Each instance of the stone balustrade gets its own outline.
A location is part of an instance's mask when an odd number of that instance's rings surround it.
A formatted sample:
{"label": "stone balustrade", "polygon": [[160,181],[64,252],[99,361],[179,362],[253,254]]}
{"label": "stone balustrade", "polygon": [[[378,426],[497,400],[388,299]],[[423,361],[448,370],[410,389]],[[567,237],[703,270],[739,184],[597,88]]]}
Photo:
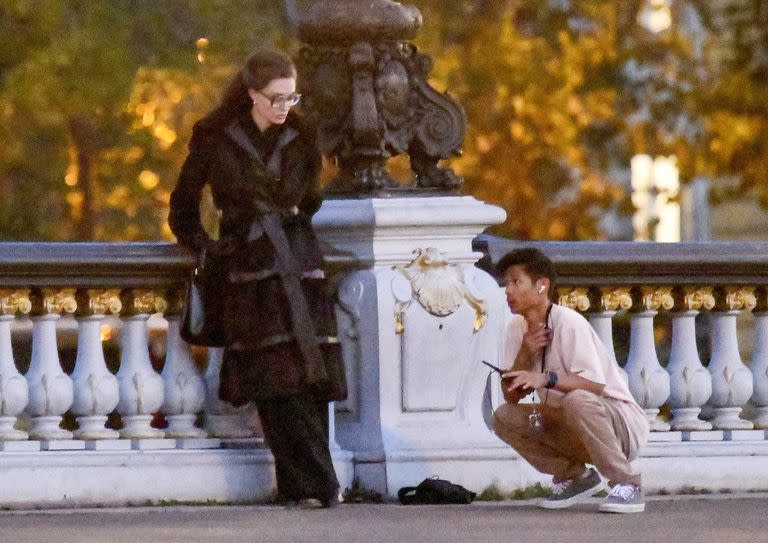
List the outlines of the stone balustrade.
{"label": "stone balustrade", "polygon": [[[96,244],[0,243],[0,432],[0,446],[4,451],[67,449],[219,448],[220,439],[254,437],[238,410],[224,404],[205,389],[217,386],[220,352],[213,350],[208,354],[214,359],[205,378],[193,361],[191,347],[180,338],[179,329],[186,279],[196,259],[182,250],[168,243]],[[57,323],[63,315],[75,316],[77,332],[76,360],[70,376],[62,369],[57,341]],[[31,353],[27,371],[22,375],[14,358],[12,343],[12,325],[15,319],[31,319]],[[160,373],[154,368],[149,354],[148,321],[151,315],[162,316],[167,321],[166,353]],[[107,316],[119,317],[119,367],[114,374],[107,369],[102,343],[102,327]],[[68,412],[75,417],[77,429],[63,429],[62,418]],[[196,425],[196,420],[204,408],[209,415],[205,429]],[[151,425],[161,413],[168,426],[162,429]],[[23,414],[30,418],[27,430],[22,429],[17,419]],[[118,431],[106,424],[110,415],[117,421]]]}
{"label": "stone balustrade", "polygon": [[[553,259],[559,272],[558,301],[585,314],[625,371],[631,389],[653,426],[651,442],[641,458],[649,490],[679,486],[714,473],[708,487],[748,488],[768,477],[760,467],[768,450],[768,243],[522,243],[481,235],[470,250],[445,244],[440,233],[434,240],[409,240],[410,245],[424,249],[411,264],[410,248],[393,244],[386,232],[385,244],[373,243],[375,259],[366,257],[366,244],[353,239],[362,249],[328,257],[334,285],[338,285],[340,334],[347,359],[351,398],[332,409],[330,443],[343,487],[354,478],[390,494],[439,468],[440,474],[480,491],[503,473],[502,487],[526,485],[538,478],[483,426],[480,406],[484,377],[474,369],[476,355],[492,361],[500,350],[502,295],[491,280],[470,273],[471,263],[483,253],[494,263],[505,252],[521,245],[536,245]],[[217,398],[221,349],[210,349],[204,364],[196,364],[189,346],[178,336],[183,294],[194,257],[170,243],[0,243],[0,469],[7,475],[0,484],[3,504],[120,503],[165,499],[241,501],[267,498],[274,488],[271,456],[253,432],[258,425],[251,411],[238,410]],[[456,314],[444,316],[410,292],[419,269],[443,280],[459,269],[469,288]],[[454,349],[444,352],[428,341],[419,326],[426,326],[436,338],[449,328],[452,340],[468,334],[473,356],[447,373],[442,369],[424,382],[422,357],[454,359]],[[105,360],[102,328],[108,321],[119,329],[119,360]],[[162,323],[165,334],[165,359],[149,356],[149,322]],[[367,317],[372,280],[391,286],[392,295],[379,291],[378,318]],[[74,364],[61,364],[64,329],[76,338]],[[15,344],[20,326],[32,337],[27,351]],[[751,479],[737,475],[745,462],[753,466]],[[501,395],[496,390],[489,398],[498,404]],[[455,237],[468,241],[464,227]],[[384,390],[375,402],[371,390]],[[440,376],[451,382],[432,384]]]}

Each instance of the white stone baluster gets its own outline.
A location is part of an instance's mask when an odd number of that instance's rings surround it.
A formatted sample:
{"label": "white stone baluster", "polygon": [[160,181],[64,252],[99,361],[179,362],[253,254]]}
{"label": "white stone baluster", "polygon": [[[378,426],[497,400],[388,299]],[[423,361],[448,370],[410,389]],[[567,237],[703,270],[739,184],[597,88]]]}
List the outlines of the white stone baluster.
{"label": "white stone baluster", "polygon": [[58,291],[51,289],[44,289],[40,292],[36,292],[33,297],[34,314],[31,318],[33,322],[31,362],[26,377],[29,388],[29,402],[26,410],[32,417],[32,426],[29,432],[30,438],[42,440],[70,440],[73,436],[72,432],[60,428],[62,416],[70,407],[73,401],[73,384],[71,378],[63,372],[59,358],[56,334],[56,324],[60,317],[59,312],[74,313],[77,307],[75,296],[75,289],[65,289]]}
{"label": "white stone baluster", "polygon": [[[601,310],[590,313],[588,317],[591,325],[606,347],[613,360],[618,366],[613,339],[613,320],[619,309],[626,311],[632,307],[632,300],[629,288],[617,288],[615,289],[603,289],[601,293],[600,304]],[[628,383],[628,377],[624,369],[619,366],[621,372]]]}
{"label": "white stone baluster", "polygon": [[119,403],[119,388],[117,379],[107,368],[104,356],[101,335],[101,328],[106,313],[118,314],[123,306],[119,298],[119,290],[89,290],[79,292],[78,343],[75,367],[71,376],[74,384],[74,400],[71,411],[76,415],[79,428],[74,432],[75,438],[88,440],[115,439],[119,437],[118,432],[105,426],[108,416]]}
{"label": "white stone baluster", "polygon": [[201,438],[206,436],[206,432],[194,425],[197,413],[201,410],[205,399],[205,384],[201,375],[194,363],[190,346],[180,337],[180,324],[181,316],[175,310],[173,313],[164,315],[168,323],[167,338],[167,348],[165,364],[161,374],[164,381],[164,402],[162,408],[168,422],[167,436],[175,438]]}
{"label": "white stone baluster", "polygon": [[120,397],[117,409],[121,416],[124,426],[120,433],[121,437],[132,439],[147,439],[164,437],[165,432],[150,425],[153,415],[163,405],[163,379],[153,368],[149,356],[147,326],[147,321],[151,313],[164,311],[166,306],[165,300],[150,291],[138,291],[129,293],[123,301],[127,310],[122,318],[121,343],[122,348],[120,366],[116,376],[119,383]]}
{"label": "white stone baluster", "polygon": [[255,438],[254,434],[248,420],[251,415],[246,407],[236,407],[229,403],[221,400],[218,393],[219,389],[220,374],[223,358],[223,348],[208,348],[208,365],[205,375],[206,393],[205,410],[206,429],[210,435],[225,439]]}
{"label": "white stone baluster", "polygon": [[670,402],[673,419],[670,424],[673,430],[689,431],[708,430],[713,427],[710,423],[699,418],[702,406],[707,402],[712,392],[712,381],[709,373],[702,364],[697,350],[695,319],[702,307],[709,311],[715,304],[712,288],[690,289],[683,291],[680,310],[672,314],[672,342],[669,362],[666,369],[670,375]]}
{"label": "white stone baluster", "polygon": [[660,365],[655,347],[653,321],[660,308],[671,309],[674,304],[670,288],[662,288],[642,287],[641,310],[631,314],[631,328],[630,349],[627,362],[624,368],[628,376],[629,387],[633,395],[648,417],[652,431],[666,431],[670,429],[670,425],[658,418],[659,408],[667,401],[670,391],[670,376]]}
{"label": "white stone baluster", "polygon": [[[755,343],[750,367],[753,377],[753,383],[754,387],[751,401],[755,407],[756,415],[754,419],[754,427],[760,429],[768,429],[768,311],[755,312]],[[765,297],[765,291],[761,296]]]}
{"label": "white stone baluster", "polygon": [[743,407],[753,394],[753,381],[752,374],[742,361],[739,351],[736,320],[741,310],[752,310],[756,304],[754,289],[745,287],[740,289],[730,288],[724,292],[724,301],[721,305],[722,309],[712,313],[712,334],[711,338],[712,352],[708,369],[712,377],[712,394],[708,403],[713,407],[713,415],[712,424],[715,429],[734,430],[754,428],[752,422],[739,417]]}
{"label": "white stone baluster", "polygon": [[32,307],[29,298],[29,291],[6,291],[0,291],[0,441],[7,441],[28,440],[28,433],[14,428],[18,415],[24,410],[27,405],[29,398],[27,381],[20,373],[17,368],[13,357],[11,331],[10,327],[17,311],[24,314],[30,313]]}

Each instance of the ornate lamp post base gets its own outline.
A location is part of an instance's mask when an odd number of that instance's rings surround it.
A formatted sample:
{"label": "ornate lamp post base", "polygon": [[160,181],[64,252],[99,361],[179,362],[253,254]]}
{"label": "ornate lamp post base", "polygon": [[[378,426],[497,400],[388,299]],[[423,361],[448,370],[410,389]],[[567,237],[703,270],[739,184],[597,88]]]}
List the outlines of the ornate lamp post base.
{"label": "ornate lamp post base", "polygon": [[[299,55],[298,66],[306,111],[317,126],[318,145],[323,154],[334,157],[341,170],[326,190],[329,194],[337,196],[373,195],[380,196],[411,190],[445,193],[457,189],[463,180],[451,170],[438,167],[438,161],[460,154],[467,123],[464,110],[453,98],[432,88],[427,81],[433,62],[408,41],[416,35],[422,24],[421,14],[416,8],[388,0],[357,1],[353,0],[321,0],[315,3],[299,26],[299,36],[306,44]],[[415,180],[413,187],[404,188],[386,171],[386,162],[390,157],[408,153]]]}

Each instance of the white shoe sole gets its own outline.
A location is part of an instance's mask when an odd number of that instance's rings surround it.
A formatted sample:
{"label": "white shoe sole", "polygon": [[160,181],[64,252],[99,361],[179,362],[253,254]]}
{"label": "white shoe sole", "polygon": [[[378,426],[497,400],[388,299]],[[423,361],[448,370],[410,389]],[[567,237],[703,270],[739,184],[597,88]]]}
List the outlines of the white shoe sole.
{"label": "white shoe sole", "polygon": [[552,500],[542,499],[537,504],[539,508],[548,509],[560,509],[567,508],[578,503],[579,503],[605,489],[605,486],[603,482],[591,488],[586,490],[567,499],[559,500]]}
{"label": "white shoe sole", "polygon": [[645,503],[639,503],[637,504],[602,504],[598,507],[600,512],[615,513],[637,513],[644,512],[645,508]]}

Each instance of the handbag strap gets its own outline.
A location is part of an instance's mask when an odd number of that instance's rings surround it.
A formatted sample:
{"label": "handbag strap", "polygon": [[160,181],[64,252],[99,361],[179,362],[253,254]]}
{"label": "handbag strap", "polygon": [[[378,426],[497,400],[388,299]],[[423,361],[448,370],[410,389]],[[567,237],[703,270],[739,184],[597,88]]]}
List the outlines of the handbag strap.
{"label": "handbag strap", "polygon": [[[306,379],[309,384],[318,384],[329,380],[317,342],[315,327],[309,316],[309,308],[300,283],[300,272],[293,256],[290,244],[284,231],[279,213],[267,203],[256,200],[255,206],[260,215],[254,222],[258,222],[275,250],[277,266],[284,292],[288,302],[293,334],[304,360]],[[283,130],[267,165],[236,120],[226,128],[227,134],[238,144],[263,168],[273,175],[279,176],[280,150],[299,135],[297,131],[289,127]],[[269,202],[273,199],[257,186],[255,189],[259,195]]]}
{"label": "handbag strap", "polygon": [[328,377],[317,342],[315,326],[311,319],[308,304],[301,287],[299,267],[294,259],[288,239],[283,228],[280,216],[276,211],[270,211],[257,219],[275,251],[277,267],[281,278],[284,292],[288,302],[293,333],[304,361],[306,377],[309,384],[317,384],[327,381]]}
{"label": "handbag strap", "polygon": [[193,274],[196,274],[204,269],[205,269],[206,263],[207,252],[207,248],[208,247],[204,246],[200,251],[199,257],[198,264],[194,270],[193,269]]}

